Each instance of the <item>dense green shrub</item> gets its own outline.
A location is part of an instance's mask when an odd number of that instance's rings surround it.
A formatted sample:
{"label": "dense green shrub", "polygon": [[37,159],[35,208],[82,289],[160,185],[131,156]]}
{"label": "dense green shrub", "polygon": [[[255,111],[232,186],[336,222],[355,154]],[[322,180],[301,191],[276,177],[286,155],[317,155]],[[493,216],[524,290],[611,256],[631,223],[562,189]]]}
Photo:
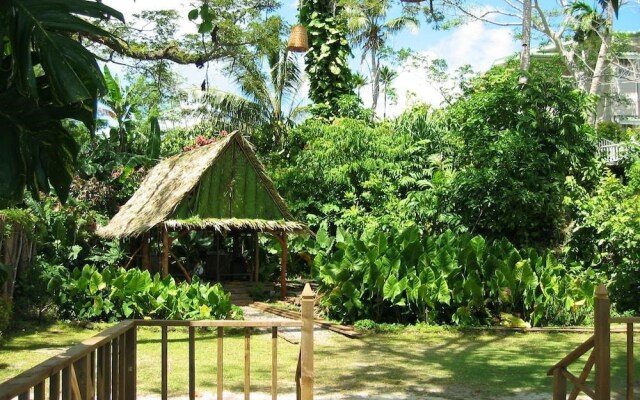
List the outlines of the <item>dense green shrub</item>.
{"label": "dense green shrub", "polygon": [[282,158],[279,163],[271,165],[271,175],[280,191],[287,200],[294,213],[306,216],[308,222],[313,226],[319,225],[321,221],[327,221],[330,226],[341,226],[360,229],[365,226],[380,226],[395,225],[412,216],[398,205],[408,193],[428,184],[430,169],[428,163],[429,156],[437,151],[436,143],[440,135],[435,124],[427,123],[419,133],[397,128],[390,124],[383,124],[373,127],[362,121],[350,119],[341,119],[329,124],[314,119],[290,131],[290,145],[287,152],[289,158]]}
{"label": "dense green shrub", "polygon": [[588,314],[596,275],[591,271],[583,272],[580,267],[561,265],[553,254],[547,251],[540,253],[532,249],[517,249],[505,239],[488,242],[480,236],[457,235],[449,231],[437,236],[423,235],[416,226],[410,226],[400,231],[392,230],[386,232],[367,230],[357,237],[340,230],[334,240],[322,229],[317,235],[318,242],[326,248],[332,249],[315,257],[315,265],[324,304],[330,317],[349,322],[364,319],[371,319],[378,322],[412,322],[418,320],[442,323],[469,324],[495,324],[508,313],[537,325],[548,323],[575,323]]}
{"label": "dense green shrub", "polygon": [[574,83],[562,77],[561,71],[552,62],[543,63],[533,63],[527,85],[521,85],[518,78],[522,73],[516,63],[494,68],[474,80],[464,91],[460,99],[445,111],[452,143],[456,143],[452,161],[456,173],[451,180],[443,201],[452,203],[461,223],[471,231],[493,238],[506,237],[517,245],[527,245],[545,248],[562,242],[562,229],[568,222],[563,200],[566,194],[564,182],[570,175],[581,185],[595,183],[597,175],[596,151],[593,130],[587,122],[591,104],[589,98],[577,89]]}
{"label": "dense green shrub", "polygon": [[51,280],[50,289],[56,291],[60,317],[67,319],[113,321],[126,318],[181,319],[225,319],[231,315],[230,295],[224,292],[219,284],[211,285],[201,282],[195,277],[191,283],[182,282],[178,284],[169,276],[163,279],[157,274],[151,277],[148,271],[142,271],[138,269],[109,268],[99,271],[93,266],[86,265],[82,270],[75,268],[65,280]]}
{"label": "dense green shrub", "polygon": [[640,291],[640,161],[628,170],[627,185],[609,173],[602,177],[596,190],[590,194],[576,189],[570,203],[575,207],[575,223],[571,238],[565,248],[569,258],[603,271],[610,279],[609,286],[612,300],[618,311],[629,311],[640,312],[640,300],[637,295]]}
{"label": "dense green shrub", "polygon": [[17,282],[14,299],[15,316],[21,320],[28,319],[35,319],[39,321],[51,317],[55,317],[55,299],[48,289],[49,282],[53,279],[61,279],[69,273],[66,268],[60,265],[53,265],[47,262],[44,256],[38,256],[34,265],[24,271]]}

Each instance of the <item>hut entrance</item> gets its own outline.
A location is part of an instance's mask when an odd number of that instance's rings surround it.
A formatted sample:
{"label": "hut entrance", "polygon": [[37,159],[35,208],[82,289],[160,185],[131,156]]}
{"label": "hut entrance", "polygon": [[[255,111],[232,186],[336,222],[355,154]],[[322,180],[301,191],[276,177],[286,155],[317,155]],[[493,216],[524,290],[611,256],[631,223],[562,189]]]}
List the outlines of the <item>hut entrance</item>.
{"label": "hut entrance", "polygon": [[208,280],[214,280],[220,282],[232,280],[249,281],[257,281],[259,278],[259,246],[257,234],[236,233],[226,236],[218,232],[214,232],[213,245],[211,250],[207,251],[205,261],[202,270],[202,276]]}

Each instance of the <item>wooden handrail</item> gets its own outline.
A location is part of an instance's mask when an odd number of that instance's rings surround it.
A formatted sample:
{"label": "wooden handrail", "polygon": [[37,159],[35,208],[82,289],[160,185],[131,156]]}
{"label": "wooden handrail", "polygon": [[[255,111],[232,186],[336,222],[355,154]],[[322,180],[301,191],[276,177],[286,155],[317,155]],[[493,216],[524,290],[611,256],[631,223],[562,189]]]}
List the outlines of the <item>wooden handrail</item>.
{"label": "wooden handrail", "polygon": [[55,375],[75,362],[85,357],[91,352],[104,345],[135,327],[135,322],[131,320],[126,320],[98,334],[75,345],[62,354],[53,357],[25,371],[13,378],[0,384],[0,399],[9,399],[17,396],[29,390],[47,378]]}
{"label": "wooden handrail", "polygon": [[620,323],[629,324],[627,323],[635,324],[640,323],[640,317],[612,317],[609,319],[610,323]]}
{"label": "wooden handrail", "polygon": [[133,320],[137,326],[156,326],[161,327],[165,326],[178,327],[212,327],[235,328],[258,328],[281,327],[301,327],[304,325],[303,321],[291,320],[257,320],[253,321],[249,320],[197,320],[193,321],[185,320]]}
{"label": "wooden handrail", "polygon": [[250,321],[228,320],[192,321],[170,320],[130,320],[124,321],[72,347],[62,354],[54,357],[24,372],[0,385],[0,400],[17,398],[21,399],[44,399],[47,380],[51,399],[73,399],[136,399],[137,393],[137,326],[156,326],[161,328],[161,399],[168,399],[168,327],[187,327],[189,335],[189,349],[188,360],[189,382],[188,393],[190,399],[195,399],[196,387],[196,327],[217,327],[218,354],[217,389],[218,400],[223,398],[223,351],[224,328],[243,328],[245,333],[245,346],[244,389],[245,399],[249,399],[251,387],[250,375],[251,369],[250,365],[251,333],[254,328],[271,328],[272,338],[272,399],[277,399],[277,333],[279,327],[301,327],[300,355],[301,373],[294,378],[300,382],[301,390],[298,399],[313,400],[313,308],[315,296],[307,283],[303,292],[301,320],[264,320]]}
{"label": "wooden handrail", "polygon": [[566,356],[547,371],[547,376],[553,376],[556,369],[561,368],[566,368],[574,362],[588,351],[594,347],[594,336],[592,336],[572,351]]}
{"label": "wooden handrail", "polygon": [[[640,317],[610,317],[611,307],[606,287],[602,284],[597,287],[595,294],[594,321],[594,335],[575,349],[549,370],[547,374],[553,376],[553,400],[566,400],[566,383],[568,379],[574,386],[569,397],[570,400],[575,399],[580,391],[593,398],[599,400],[609,400],[611,396],[611,333],[611,324],[617,323],[624,324],[627,336],[626,345],[626,400],[634,399],[634,324],[640,324]],[[580,376],[576,377],[567,371],[567,367],[592,348],[594,348]],[[595,365],[595,389],[593,390],[585,385],[588,376]]]}

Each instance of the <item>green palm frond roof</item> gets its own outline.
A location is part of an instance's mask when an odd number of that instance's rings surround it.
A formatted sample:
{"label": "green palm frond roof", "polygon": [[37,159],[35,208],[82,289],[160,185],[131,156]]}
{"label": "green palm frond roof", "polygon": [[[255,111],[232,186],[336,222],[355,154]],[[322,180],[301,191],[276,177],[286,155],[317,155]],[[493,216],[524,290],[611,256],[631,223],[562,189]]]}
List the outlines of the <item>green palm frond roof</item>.
{"label": "green palm frond roof", "polygon": [[138,236],[157,226],[163,225],[170,229],[213,229],[221,231],[240,230],[286,232],[303,232],[308,230],[305,225],[294,220],[284,201],[267,175],[263,166],[256,156],[251,144],[237,131],[211,144],[165,159],[151,169],[139,188],[107,225],[98,229],[97,235],[107,238],[131,237]]}

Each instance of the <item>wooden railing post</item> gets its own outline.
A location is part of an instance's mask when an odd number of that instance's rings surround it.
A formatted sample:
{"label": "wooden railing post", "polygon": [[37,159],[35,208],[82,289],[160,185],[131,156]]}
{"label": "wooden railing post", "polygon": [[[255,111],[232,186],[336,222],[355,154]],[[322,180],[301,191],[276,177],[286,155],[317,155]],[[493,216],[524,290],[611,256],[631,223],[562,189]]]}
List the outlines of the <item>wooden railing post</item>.
{"label": "wooden railing post", "polygon": [[125,354],[124,356],[125,368],[123,372],[124,376],[125,392],[125,400],[135,400],[137,395],[137,331],[137,327],[135,324],[124,334],[125,338]]}
{"label": "wooden railing post", "polygon": [[308,283],[307,283],[302,293],[301,308],[301,317],[303,322],[303,326],[301,330],[300,354],[301,368],[301,400],[313,400],[314,372],[314,311],[315,295]]}
{"label": "wooden railing post", "polygon": [[553,372],[553,400],[566,400],[567,390],[567,380],[563,373],[564,368],[558,367]]}
{"label": "wooden railing post", "polygon": [[610,303],[606,287],[602,283],[596,288],[595,302],[594,325],[594,351],[596,355],[595,366],[595,388],[596,400],[610,400],[611,395],[610,374]]}

